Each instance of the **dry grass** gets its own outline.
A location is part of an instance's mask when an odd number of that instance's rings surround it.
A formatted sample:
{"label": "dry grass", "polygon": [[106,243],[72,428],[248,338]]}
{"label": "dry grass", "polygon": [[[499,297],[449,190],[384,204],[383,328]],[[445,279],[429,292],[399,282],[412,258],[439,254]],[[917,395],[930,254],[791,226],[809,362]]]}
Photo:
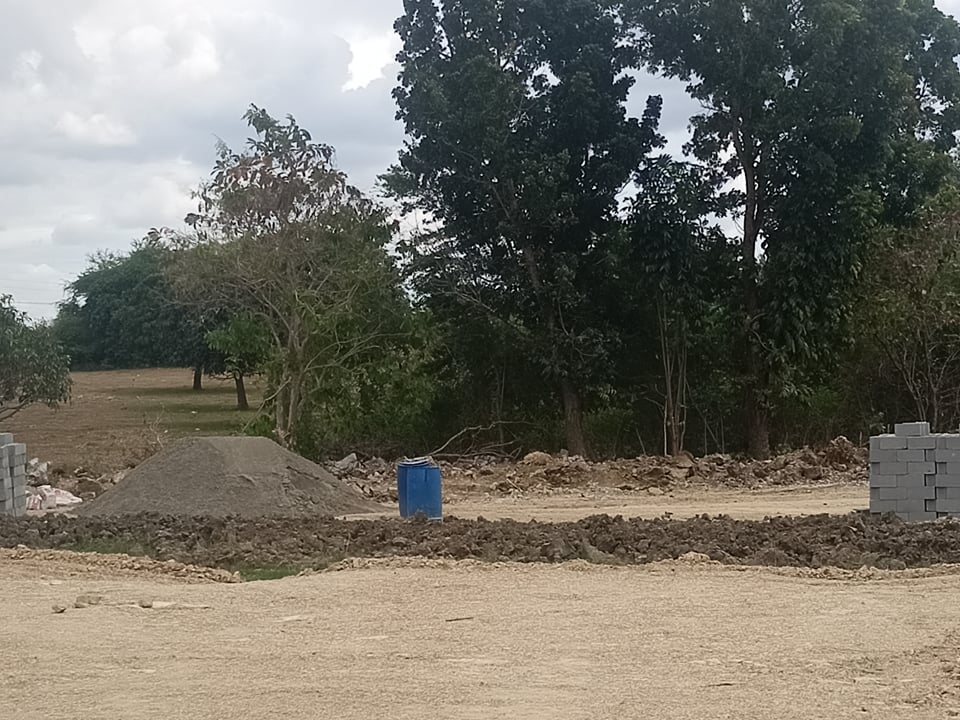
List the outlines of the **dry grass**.
{"label": "dry grass", "polygon": [[[239,433],[255,413],[236,411],[234,382],[204,378],[204,391],[197,393],[192,391],[192,371],[184,369],[150,369],[140,370],[74,373],[73,397],[69,404],[56,410],[40,407],[27,408],[6,423],[3,429],[16,434],[18,441],[27,443],[29,455],[50,462],[53,468],[72,473],[79,466],[99,474],[135,465],[175,438],[192,435],[226,435]],[[260,388],[251,382],[248,388],[251,404],[255,407],[260,398]]]}

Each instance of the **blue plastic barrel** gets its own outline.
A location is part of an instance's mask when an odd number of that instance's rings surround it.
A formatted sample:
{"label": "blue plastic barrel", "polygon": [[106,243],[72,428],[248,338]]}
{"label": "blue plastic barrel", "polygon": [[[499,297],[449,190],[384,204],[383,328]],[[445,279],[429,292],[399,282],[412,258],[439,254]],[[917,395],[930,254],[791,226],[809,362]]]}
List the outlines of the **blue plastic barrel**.
{"label": "blue plastic barrel", "polygon": [[428,457],[401,461],[398,465],[397,479],[398,483],[398,498],[401,517],[412,517],[422,512],[429,520],[442,520],[442,481],[440,468]]}

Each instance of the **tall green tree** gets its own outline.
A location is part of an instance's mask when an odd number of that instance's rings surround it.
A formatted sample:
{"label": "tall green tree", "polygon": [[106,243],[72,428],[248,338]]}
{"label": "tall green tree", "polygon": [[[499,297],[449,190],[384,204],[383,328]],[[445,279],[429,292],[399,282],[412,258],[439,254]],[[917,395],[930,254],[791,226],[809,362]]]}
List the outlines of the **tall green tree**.
{"label": "tall green tree", "polygon": [[412,255],[416,286],[441,322],[456,315],[476,329],[490,327],[485,343],[514,346],[538,364],[540,376],[553,389],[562,406],[567,449],[580,455],[588,452],[583,420],[585,394],[606,375],[617,332],[597,314],[593,296],[604,279],[619,196],[642,159],[663,140],[656,134],[661,100],[652,97],[642,118],[628,117],[625,105],[633,81],[627,72],[633,61],[625,27],[607,3],[596,0],[404,0],[404,14],[395,25],[404,45],[398,57],[402,67],[394,95],[408,136],[397,164],[386,177],[387,188],[411,210],[420,210],[433,221],[435,230],[414,243]]}
{"label": "tall green tree", "polygon": [[0,422],[6,421],[28,405],[39,403],[54,407],[68,399],[70,390],[69,358],[48,326],[31,324],[25,315],[16,309],[10,296],[0,294]]}
{"label": "tall green tree", "polygon": [[829,363],[836,332],[849,312],[850,291],[860,273],[863,249],[877,223],[904,214],[938,184],[947,167],[942,153],[952,148],[960,110],[960,74],[954,59],[960,52],[960,31],[955,21],[938,11],[931,0],[812,0],[806,3],[777,0],[625,0],[623,8],[647,67],[666,76],[681,79],[705,111],[691,119],[693,134],[687,150],[727,177],[733,188],[727,192],[743,228],[739,243],[739,357],[743,372],[745,434],[749,451],[758,457],[769,453],[769,415],[778,395],[796,393],[803,387],[805,370]]}
{"label": "tall green tree", "polygon": [[[871,360],[871,375],[862,382],[883,389],[885,403],[878,408],[890,423],[913,419],[927,420],[937,432],[954,431],[960,423],[960,241],[960,193],[953,187],[941,193],[926,206],[912,227],[896,232],[888,232],[869,257],[868,272],[857,317],[861,350],[866,350]],[[906,410],[897,415],[895,401],[904,397]]]}
{"label": "tall green tree", "polygon": [[159,231],[153,231],[135,244],[128,253],[98,253],[91,258],[89,265],[68,287],[69,297],[62,307],[54,327],[73,357],[75,367],[99,368],[178,367],[193,368],[195,390],[203,371],[216,371],[222,364],[222,359],[208,347],[203,320],[176,302],[165,270],[173,259],[173,252]]}
{"label": "tall green tree", "polygon": [[713,380],[705,373],[691,380],[691,365],[696,369],[696,338],[705,336],[705,322],[716,315],[716,307],[727,300],[733,257],[726,240],[716,223],[716,177],[698,165],[676,161],[665,156],[646,164],[637,174],[637,193],[632,200],[628,226],[629,245],[621,252],[623,267],[620,280],[629,307],[634,313],[647,306],[652,313],[657,335],[657,355],[662,369],[661,388],[665,451],[676,456],[684,447],[692,393],[697,382]]}
{"label": "tall green tree", "polygon": [[335,165],[333,148],[314,140],[291,116],[281,122],[253,105],[244,116],[255,135],[239,153],[221,145],[211,179],[198,191],[199,211],[186,218],[194,231],[185,236],[168,275],[180,300],[201,316],[224,313],[229,317],[244,316],[258,325],[267,335],[268,356],[264,365],[270,388],[267,396],[278,441],[303,449],[313,444],[311,422],[324,422],[315,415],[321,399],[347,375],[384,354],[401,329],[403,301],[397,272],[385,249],[394,228],[382,207],[361,194]]}
{"label": "tall green tree", "polygon": [[268,330],[261,321],[248,313],[240,313],[228,319],[221,325],[207,334],[207,341],[210,347],[222,354],[224,358],[225,371],[235,382],[237,398],[237,406],[239,410],[249,410],[249,403],[246,389],[245,378],[262,373],[270,356],[270,339]]}

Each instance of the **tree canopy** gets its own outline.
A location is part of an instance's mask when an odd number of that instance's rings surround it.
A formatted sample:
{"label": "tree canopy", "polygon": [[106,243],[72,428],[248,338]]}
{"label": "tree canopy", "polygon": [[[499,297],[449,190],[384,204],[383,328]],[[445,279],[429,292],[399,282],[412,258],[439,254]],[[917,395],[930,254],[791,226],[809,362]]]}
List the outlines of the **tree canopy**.
{"label": "tree canopy", "polygon": [[[575,454],[746,450],[761,457],[774,445],[867,434],[895,421],[926,419],[943,430],[960,416],[957,243],[960,26],[928,0],[405,0],[396,28],[402,43],[394,97],[406,137],[396,162],[381,176],[385,204],[359,191],[339,167],[334,148],[316,139],[291,116],[279,120],[255,105],[244,116],[252,135],[239,151],[222,144],[184,229],[151,233],[129,253],[98,255],[73,285],[54,327],[79,366],[192,365],[233,375],[243,405],[245,376],[260,375],[266,395],[254,430],[315,456],[338,449],[413,455],[439,448],[468,455],[565,448]],[[701,109],[690,119],[688,143],[670,156],[659,126],[663,100],[642,94],[648,73],[682,82]]]}
{"label": "tree canopy", "polygon": [[69,360],[48,326],[30,324],[24,314],[16,309],[10,296],[0,295],[0,422],[6,421],[22,409],[32,404],[41,403],[53,407],[68,400],[70,391]]}
{"label": "tree canopy", "polygon": [[472,328],[497,330],[485,343],[523,346],[563,404],[566,444],[573,453],[586,453],[582,396],[606,372],[607,356],[616,339],[598,312],[592,298],[603,281],[611,225],[617,214],[619,195],[644,157],[663,142],[656,132],[661,99],[650,98],[643,118],[628,117],[625,105],[633,81],[627,73],[632,56],[625,44],[627,30],[613,11],[594,0],[443,0],[407,0],[396,28],[403,42],[399,86],[394,93],[408,136],[398,164],[386,177],[387,188],[409,209],[423,210],[437,225],[411,248],[417,287],[436,313],[478,318]]}
{"label": "tree canopy", "polygon": [[944,177],[950,165],[944,153],[952,149],[960,115],[960,73],[954,60],[960,53],[960,29],[928,0],[818,0],[801,3],[761,0],[720,3],[703,0],[626,0],[624,14],[636,32],[636,47],[650,70],[686,81],[689,93],[705,110],[691,119],[693,134],[687,151],[734,183],[724,193],[743,226],[739,250],[741,341],[747,434],[751,452],[761,456],[769,450],[767,417],[775,397],[800,390],[806,370],[826,364],[839,327],[849,311],[850,292],[860,274],[864,247],[873,229],[885,218],[884,205],[902,216]]}
{"label": "tree canopy", "polygon": [[301,447],[309,442],[304,422],[323,396],[348,373],[382,351],[397,331],[396,312],[401,306],[397,274],[384,249],[393,229],[383,209],[357,191],[335,165],[333,148],[317,142],[292,117],[280,122],[255,105],[244,116],[255,134],[241,153],[221,145],[211,179],[199,190],[199,211],[187,217],[193,232],[183,235],[169,276],[180,300],[201,315],[218,311],[253,322],[270,347],[264,365],[270,384],[270,400],[275,436],[282,442]]}
{"label": "tree canopy", "polygon": [[166,272],[173,253],[161,234],[155,231],[134,244],[130,253],[98,253],[92,257],[88,268],[68,286],[68,298],[61,308],[55,327],[58,336],[71,353],[75,367],[93,369],[107,368],[182,367],[214,370],[222,366],[222,359],[207,346],[206,331],[201,316],[187,312],[176,302]]}

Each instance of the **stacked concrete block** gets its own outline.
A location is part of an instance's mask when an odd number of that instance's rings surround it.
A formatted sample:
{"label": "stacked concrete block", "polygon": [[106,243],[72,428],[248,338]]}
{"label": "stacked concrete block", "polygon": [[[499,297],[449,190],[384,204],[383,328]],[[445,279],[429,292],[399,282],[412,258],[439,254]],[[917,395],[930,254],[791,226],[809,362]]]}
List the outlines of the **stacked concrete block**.
{"label": "stacked concrete block", "polygon": [[874,513],[893,512],[906,521],[928,521],[943,517],[960,516],[960,434],[931,434],[928,422],[896,424],[894,434],[872,437],[870,443],[870,511]]}
{"label": "stacked concrete block", "polygon": [[12,515],[18,517],[26,515],[27,498],[26,445],[15,443],[13,435],[9,433],[0,433],[0,515]]}

